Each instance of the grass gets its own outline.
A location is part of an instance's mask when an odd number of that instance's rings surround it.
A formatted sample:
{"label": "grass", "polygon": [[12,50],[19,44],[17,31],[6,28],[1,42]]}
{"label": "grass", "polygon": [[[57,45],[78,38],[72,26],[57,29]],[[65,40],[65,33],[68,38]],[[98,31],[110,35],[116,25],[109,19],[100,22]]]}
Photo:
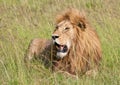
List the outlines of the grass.
{"label": "grass", "polygon": [[[120,83],[120,19],[120,2],[119,0],[113,1],[115,0],[60,0],[8,0],[0,0],[0,85],[119,85]],[[92,77],[82,76],[77,79],[70,78],[58,73],[51,73],[51,71],[50,70],[45,68],[41,63],[37,62],[34,63],[35,67],[29,69],[25,67],[23,59],[24,59],[24,55],[31,39],[38,37],[43,38],[51,38],[51,34],[54,28],[54,19],[56,14],[62,10],[67,8],[68,7],[73,7],[77,8],[81,10],[85,10],[87,17],[92,25],[97,31],[101,41],[103,54],[103,57],[100,68],[100,72],[98,74],[95,78]]]}

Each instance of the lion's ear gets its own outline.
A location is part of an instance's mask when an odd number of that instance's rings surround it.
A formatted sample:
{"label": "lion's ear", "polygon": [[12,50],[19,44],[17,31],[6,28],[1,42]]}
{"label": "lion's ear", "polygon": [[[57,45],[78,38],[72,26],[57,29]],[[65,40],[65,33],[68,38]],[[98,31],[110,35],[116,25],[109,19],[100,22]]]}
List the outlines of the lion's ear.
{"label": "lion's ear", "polygon": [[83,31],[86,27],[86,24],[82,21],[79,21],[77,25],[79,26],[77,27],[80,27]]}

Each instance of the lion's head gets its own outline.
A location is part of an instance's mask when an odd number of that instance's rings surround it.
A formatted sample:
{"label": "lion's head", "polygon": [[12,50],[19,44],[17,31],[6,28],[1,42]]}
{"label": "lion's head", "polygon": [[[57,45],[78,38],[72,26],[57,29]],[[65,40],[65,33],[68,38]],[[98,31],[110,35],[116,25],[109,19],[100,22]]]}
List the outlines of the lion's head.
{"label": "lion's head", "polygon": [[68,9],[68,10],[57,16],[56,21],[56,27],[52,35],[52,39],[55,47],[56,47],[57,50],[56,57],[60,59],[61,61],[59,62],[58,69],[61,69],[66,70],[71,73],[81,72],[82,71],[84,72],[92,68],[95,68],[97,64],[98,66],[101,59],[101,49],[100,42],[98,36],[96,32],[89,24],[84,15],[85,14],[80,13],[78,10],[74,9]]}
{"label": "lion's head", "polygon": [[53,41],[56,46],[57,50],[57,56],[58,58],[62,58],[66,56],[69,52],[72,46],[73,41],[76,37],[76,35],[77,31],[84,32],[85,28],[86,28],[87,22],[86,23],[85,18],[78,10],[72,9],[70,9],[64,12],[64,13],[57,16],[56,21],[56,26],[54,31],[52,35],[52,37]]}

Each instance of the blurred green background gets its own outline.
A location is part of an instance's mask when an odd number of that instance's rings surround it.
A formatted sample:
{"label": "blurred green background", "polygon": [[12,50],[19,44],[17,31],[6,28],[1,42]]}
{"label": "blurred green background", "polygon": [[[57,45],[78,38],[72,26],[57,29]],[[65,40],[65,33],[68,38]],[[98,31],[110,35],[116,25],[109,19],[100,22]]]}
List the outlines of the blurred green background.
{"label": "blurred green background", "polygon": [[[0,85],[120,85],[120,0],[0,0]],[[96,77],[94,77],[82,76],[76,79],[74,79],[58,73],[53,73],[48,69],[46,69],[42,63],[36,62],[33,63],[34,67],[29,69],[25,67],[24,60],[24,56],[26,52],[26,50],[31,39],[36,38],[47,38],[47,39],[51,38],[51,34],[54,28],[54,21],[56,14],[60,13],[60,11],[64,10],[69,7],[72,7],[76,8],[80,10],[84,10],[88,19],[90,23],[96,30],[100,38],[102,46],[103,57],[100,68],[100,72],[98,73]]]}

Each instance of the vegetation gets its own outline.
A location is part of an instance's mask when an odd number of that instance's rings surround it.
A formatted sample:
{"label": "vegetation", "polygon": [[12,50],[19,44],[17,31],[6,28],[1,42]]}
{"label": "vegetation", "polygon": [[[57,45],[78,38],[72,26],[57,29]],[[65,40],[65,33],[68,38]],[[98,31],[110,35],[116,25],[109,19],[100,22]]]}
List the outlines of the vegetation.
{"label": "vegetation", "polygon": [[[120,0],[0,0],[0,85],[119,85],[120,83]],[[31,39],[38,37],[43,38],[51,38],[51,34],[54,28],[54,21],[55,15],[61,11],[62,10],[64,10],[69,7],[74,7],[80,10],[84,10],[88,19],[91,24],[96,30],[99,36],[101,41],[103,54],[103,58],[101,63],[100,70],[96,77],[80,76],[80,77],[76,79],[57,73],[53,73],[48,69],[43,66],[41,62],[34,62],[32,67],[28,69],[25,65],[24,62],[24,56],[26,52],[26,50]]]}

